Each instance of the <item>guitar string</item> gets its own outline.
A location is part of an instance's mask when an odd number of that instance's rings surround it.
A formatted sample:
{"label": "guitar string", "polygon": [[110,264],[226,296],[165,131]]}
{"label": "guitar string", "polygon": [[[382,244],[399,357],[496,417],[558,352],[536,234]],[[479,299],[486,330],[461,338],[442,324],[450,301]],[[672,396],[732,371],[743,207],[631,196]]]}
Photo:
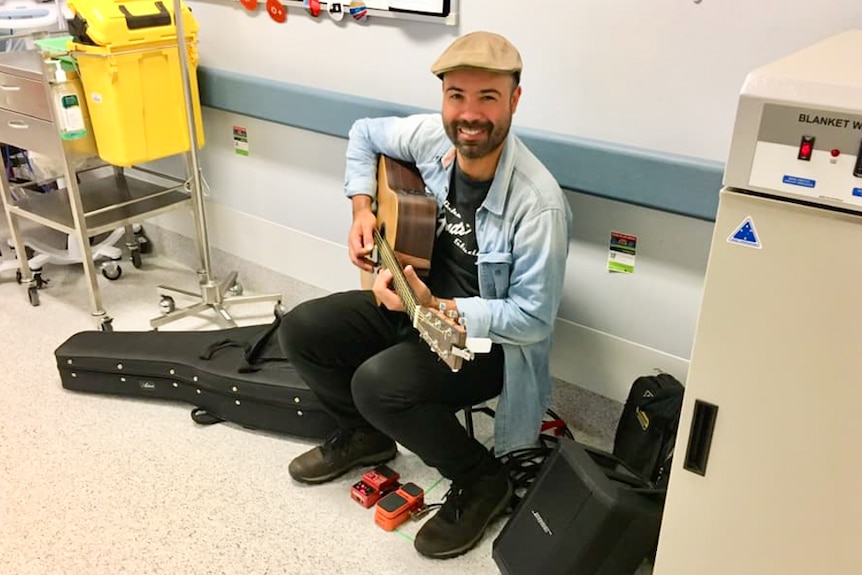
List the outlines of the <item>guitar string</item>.
{"label": "guitar string", "polygon": [[418,303],[415,296],[404,275],[397,260],[391,252],[381,254],[386,266],[393,274],[393,280],[396,290],[406,303],[415,307]]}
{"label": "guitar string", "polygon": [[406,279],[402,269],[395,256],[394,251],[388,243],[382,236],[376,228],[374,231],[374,238],[380,252],[380,255],[386,268],[392,273],[396,291],[404,301],[409,316],[413,319],[416,310],[419,306],[416,296]]}
{"label": "guitar string", "polygon": [[386,267],[393,272],[393,280],[396,290],[402,298],[412,319],[413,312],[418,305],[415,296],[412,291],[403,274],[396,259],[392,256],[383,258],[386,260]]}

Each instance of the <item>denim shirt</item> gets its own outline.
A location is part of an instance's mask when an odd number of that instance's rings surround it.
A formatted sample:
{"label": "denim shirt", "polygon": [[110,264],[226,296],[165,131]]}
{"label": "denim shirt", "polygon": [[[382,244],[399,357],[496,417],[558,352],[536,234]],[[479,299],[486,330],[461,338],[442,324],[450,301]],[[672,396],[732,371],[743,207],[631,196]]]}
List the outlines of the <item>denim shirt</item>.
{"label": "denim shirt", "polygon": [[[504,146],[490,190],[476,214],[477,261],[480,297],[455,298],[458,310],[466,317],[467,337],[487,338],[503,347],[505,379],[495,414],[494,452],[498,456],[536,445],[543,417],[552,397],[549,358],[554,324],[562,293],[571,221],[570,207],[556,180],[511,130]],[[389,117],[358,120],[350,130],[346,155],[345,194],[349,197],[359,194],[375,197],[378,153],[416,164],[430,193],[436,198],[439,210],[447,197],[455,156],[454,147],[445,132],[440,114],[421,114],[402,118]]]}

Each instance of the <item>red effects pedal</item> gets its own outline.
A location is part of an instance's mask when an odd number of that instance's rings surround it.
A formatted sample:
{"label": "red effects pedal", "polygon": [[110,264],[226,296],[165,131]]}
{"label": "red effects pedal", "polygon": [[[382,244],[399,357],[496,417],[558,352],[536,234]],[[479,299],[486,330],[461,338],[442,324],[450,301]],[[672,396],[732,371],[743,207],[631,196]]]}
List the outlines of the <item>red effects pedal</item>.
{"label": "red effects pedal", "polygon": [[366,508],[370,508],[382,498],[389,493],[400,487],[400,483],[398,481],[400,477],[399,473],[385,465],[381,465],[363,474],[362,479],[351,486],[351,498]]}

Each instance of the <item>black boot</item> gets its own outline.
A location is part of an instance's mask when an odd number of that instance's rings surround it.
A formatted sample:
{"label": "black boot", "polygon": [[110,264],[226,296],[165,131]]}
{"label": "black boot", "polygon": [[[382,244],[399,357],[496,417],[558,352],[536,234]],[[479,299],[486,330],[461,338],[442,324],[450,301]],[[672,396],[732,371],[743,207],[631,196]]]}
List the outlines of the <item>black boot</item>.
{"label": "black boot", "polygon": [[512,495],[512,488],[506,468],[495,464],[493,470],[466,485],[461,486],[453,482],[445,497],[445,501],[437,514],[425,523],[416,535],[414,546],[419,553],[428,557],[442,559],[458,556],[472,549],[481,539],[488,525],[506,510]]}
{"label": "black boot", "polygon": [[343,430],[339,429],[328,438],[322,446],[316,447],[297,457],[290,464],[288,470],[291,476],[297,481],[314,484],[327,482],[336,478],[356,467],[364,465],[379,465],[396,457],[397,448],[394,440],[374,429]]}

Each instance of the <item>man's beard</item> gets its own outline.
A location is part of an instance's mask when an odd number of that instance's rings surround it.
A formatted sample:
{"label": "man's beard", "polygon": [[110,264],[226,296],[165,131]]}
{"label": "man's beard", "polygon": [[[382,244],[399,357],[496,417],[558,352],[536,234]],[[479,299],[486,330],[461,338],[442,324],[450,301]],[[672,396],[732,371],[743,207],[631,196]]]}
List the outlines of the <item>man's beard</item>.
{"label": "man's beard", "polygon": [[[455,146],[459,154],[466,158],[473,159],[483,158],[497,148],[506,138],[511,123],[498,126],[490,122],[471,122],[456,121],[445,124],[446,134]],[[469,130],[477,129],[483,131],[484,138],[476,141],[464,142],[459,137],[459,131],[462,128]]]}

